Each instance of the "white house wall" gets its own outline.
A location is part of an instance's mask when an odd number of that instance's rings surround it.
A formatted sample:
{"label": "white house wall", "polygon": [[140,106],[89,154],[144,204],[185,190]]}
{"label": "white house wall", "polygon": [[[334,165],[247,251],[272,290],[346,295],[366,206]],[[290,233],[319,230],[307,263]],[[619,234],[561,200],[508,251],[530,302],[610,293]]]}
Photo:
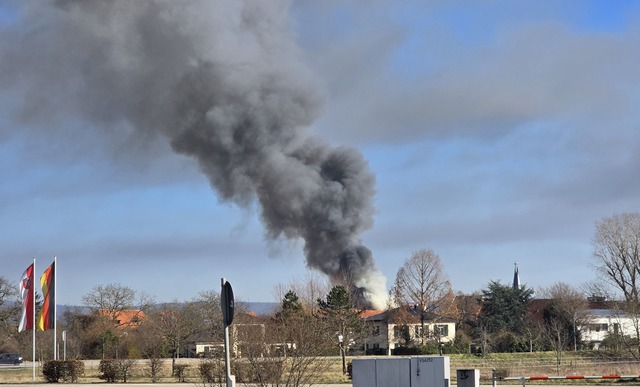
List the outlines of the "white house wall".
{"label": "white house wall", "polygon": [[594,310],[592,314],[589,316],[588,323],[579,328],[583,341],[593,343],[598,347],[600,343],[610,334],[616,333],[626,335],[630,335],[635,336],[635,330],[634,319],[622,312],[611,310]]}
{"label": "white house wall", "polygon": [[[400,336],[396,337],[395,332],[396,327],[400,328],[406,326],[409,328],[410,344],[417,345],[421,344],[421,337],[416,334],[416,328],[421,327],[421,323],[413,324],[388,324],[384,321],[371,321],[369,328],[369,334],[363,344],[369,349],[385,349],[389,353],[396,348],[405,346],[405,342],[404,337]],[[429,332],[433,332],[435,326],[447,326],[447,335],[438,337],[432,334],[431,336],[427,335],[426,342],[433,342],[450,343],[455,337],[455,323],[443,323],[425,324],[425,329]]]}

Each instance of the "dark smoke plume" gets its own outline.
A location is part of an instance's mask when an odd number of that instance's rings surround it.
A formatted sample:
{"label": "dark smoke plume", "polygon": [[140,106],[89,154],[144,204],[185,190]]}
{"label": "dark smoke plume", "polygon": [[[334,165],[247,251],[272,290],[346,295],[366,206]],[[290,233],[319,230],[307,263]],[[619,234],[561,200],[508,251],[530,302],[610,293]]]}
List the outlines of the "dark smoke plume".
{"label": "dark smoke plume", "polygon": [[74,117],[104,131],[126,132],[130,137],[145,138],[158,134],[168,139],[175,152],[194,157],[221,199],[244,207],[258,201],[268,240],[303,238],[307,265],[326,274],[335,281],[348,279],[349,285],[363,295],[362,304],[380,306],[385,296],[385,280],[376,268],[370,251],[360,244],[359,235],[373,224],[374,178],[360,152],[346,147],[332,148],[304,131],[316,119],[323,98],[312,75],[299,58],[289,24],[288,1],[186,1],[79,1],[38,2],[21,3],[19,22],[5,24],[0,49],[1,80],[6,89],[22,97],[24,102],[15,117],[34,127]]}

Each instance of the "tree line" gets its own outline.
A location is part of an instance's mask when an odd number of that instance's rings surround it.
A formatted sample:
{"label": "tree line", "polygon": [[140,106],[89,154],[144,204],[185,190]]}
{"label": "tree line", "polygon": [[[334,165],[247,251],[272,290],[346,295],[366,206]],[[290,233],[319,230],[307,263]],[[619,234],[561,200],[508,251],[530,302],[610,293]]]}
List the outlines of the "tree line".
{"label": "tree line", "polygon": [[[443,349],[452,353],[479,353],[550,350],[560,354],[566,350],[589,349],[589,343],[584,342],[581,328],[589,324],[587,296],[594,295],[616,301],[615,307],[634,318],[635,332],[611,332],[604,346],[637,356],[640,342],[640,213],[625,213],[602,219],[597,224],[593,239],[593,256],[601,281],[583,285],[581,290],[565,283],[558,283],[537,292],[526,286],[514,286],[491,281],[481,291],[470,294],[454,293],[437,253],[431,249],[416,250],[399,268],[388,298],[388,309],[410,304],[419,312],[421,326],[419,343],[407,343],[417,354],[432,351],[433,337],[426,333],[425,324],[452,318],[456,323],[456,338]],[[71,308],[58,317],[58,331],[66,331],[67,357],[84,359],[131,358],[160,359],[194,355],[193,342],[221,343],[222,339],[220,296],[216,291],[203,292],[190,301],[157,304],[149,296],[119,284],[95,286],[83,299],[83,307]],[[235,350],[247,359],[255,359],[255,368],[266,366],[265,357],[275,360],[286,354],[290,359],[299,355],[301,364],[286,363],[288,376],[310,368],[303,360],[331,354],[366,351],[360,344],[370,328],[360,316],[361,309],[351,301],[355,299],[346,284],[328,284],[317,275],[309,273],[306,278],[275,287],[274,294],[280,302],[279,308],[270,316],[256,317],[238,310]],[[19,352],[29,359],[31,352],[31,335],[16,331],[20,310],[16,285],[0,276],[0,352]],[[53,342],[52,331],[37,332],[37,359],[50,359]],[[537,309],[531,307],[536,299],[544,299]],[[400,317],[394,324],[405,325]]]}

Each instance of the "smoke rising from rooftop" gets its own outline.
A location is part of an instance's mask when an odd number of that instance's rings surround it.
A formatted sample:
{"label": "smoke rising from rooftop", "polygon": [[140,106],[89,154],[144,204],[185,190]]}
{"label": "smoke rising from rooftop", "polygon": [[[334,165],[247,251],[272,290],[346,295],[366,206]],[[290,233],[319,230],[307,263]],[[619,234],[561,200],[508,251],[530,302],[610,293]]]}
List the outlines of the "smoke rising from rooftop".
{"label": "smoke rising from rooftop", "polygon": [[194,158],[221,200],[245,207],[257,201],[268,240],[302,238],[308,267],[322,271],[335,281],[346,279],[364,295],[362,302],[368,306],[383,306],[386,293],[384,277],[378,271],[369,250],[360,243],[359,235],[373,224],[374,177],[360,153],[348,147],[332,147],[307,133],[306,129],[319,114],[323,97],[314,77],[300,59],[289,23],[288,1],[247,2],[235,0],[207,1],[155,1],[117,2],[109,1],[57,1],[47,7],[40,1],[24,5],[20,30],[6,27],[0,48],[1,81],[25,101],[15,115],[17,119],[35,126],[60,122],[72,116],[106,132],[123,131],[136,139],[159,135],[168,138],[174,151]]}

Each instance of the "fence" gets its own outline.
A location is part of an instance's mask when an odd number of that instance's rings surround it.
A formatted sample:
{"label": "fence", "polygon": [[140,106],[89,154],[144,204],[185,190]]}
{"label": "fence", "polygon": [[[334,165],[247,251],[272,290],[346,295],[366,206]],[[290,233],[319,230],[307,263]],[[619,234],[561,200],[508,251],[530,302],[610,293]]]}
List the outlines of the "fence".
{"label": "fence", "polygon": [[544,375],[532,376],[510,377],[501,377],[496,375],[496,370],[492,370],[492,385],[496,387],[498,381],[517,381],[524,387],[527,381],[563,380],[585,380],[592,379],[601,380],[624,379],[639,379],[640,375],[578,375],[556,376],[550,376]]}
{"label": "fence", "polygon": [[[476,358],[477,359],[452,357],[451,362],[452,369],[480,369],[481,379],[489,383],[495,378],[499,380],[520,380],[523,375],[567,375],[571,378],[582,379],[584,375],[610,375],[614,376],[623,375],[634,376],[640,369],[640,363],[638,359],[628,358],[618,358],[594,356],[566,356],[559,362],[557,358],[539,353],[531,356],[513,357],[502,358],[498,357]],[[557,378],[568,379],[562,376]]]}

